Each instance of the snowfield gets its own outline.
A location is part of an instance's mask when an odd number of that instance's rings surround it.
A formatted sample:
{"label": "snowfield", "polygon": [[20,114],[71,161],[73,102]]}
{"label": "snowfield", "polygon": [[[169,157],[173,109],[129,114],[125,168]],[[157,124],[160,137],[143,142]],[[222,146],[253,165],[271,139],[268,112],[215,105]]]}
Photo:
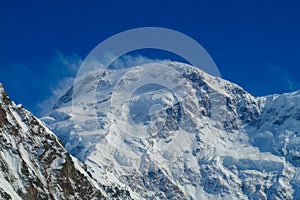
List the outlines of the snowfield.
{"label": "snowfield", "polygon": [[158,62],[125,69],[110,69],[91,72],[80,78],[76,87],[70,89],[56,104],[52,113],[42,119],[47,125],[63,142],[66,149],[85,164],[88,172],[100,184],[126,188],[134,199],[300,199],[300,193],[300,92],[262,97],[255,97],[237,85],[217,77],[210,76],[197,68],[179,62]]}

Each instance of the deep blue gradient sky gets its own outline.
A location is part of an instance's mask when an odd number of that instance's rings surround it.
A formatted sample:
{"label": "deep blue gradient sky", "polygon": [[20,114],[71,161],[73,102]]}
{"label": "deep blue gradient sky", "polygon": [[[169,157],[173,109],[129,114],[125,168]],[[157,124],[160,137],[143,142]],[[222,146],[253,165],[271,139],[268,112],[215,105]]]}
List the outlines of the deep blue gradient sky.
{"label": "deep blue gradient sky", "polygon": [[119,32],[138,27],[155,26],[173,29],[181,32],[195,39],[208,51],[220,70],[222,77],[238,84],[256,96],[300,90],[300,5],[299,1],[218,1],[117,1],[55,1],[46,3],[46,1],[0,1],[0,80],[5,86],[10,96],[15,102],[20,103],[36,114],[40,114],[38,104],[51,97],[53,91],[58,85],[60,80],[75,75],[77,61],[86,56],[94,47],[107,38]]}

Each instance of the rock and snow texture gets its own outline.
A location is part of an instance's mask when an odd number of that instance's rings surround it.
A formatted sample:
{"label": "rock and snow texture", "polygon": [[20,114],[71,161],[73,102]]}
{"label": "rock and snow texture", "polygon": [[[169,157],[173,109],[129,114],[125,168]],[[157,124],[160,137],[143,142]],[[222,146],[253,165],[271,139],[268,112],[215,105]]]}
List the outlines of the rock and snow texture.
{"label": "rock and snow texture", "polygon": [[[134,199],[300,199],[300,92],[256,98],[237,85],[209,75],[194,67],[176,62],[161,62],[125,69],[109,69],[102,72],[91,72],[80,79],[76,93],[71,88],[56,104],[53,112],[42,119],[63,142],[70,153],[85,163],[90,174],[98,183],[127,188]],[[72,109],[72,100],[77,103]],[[94,95],[95,99],[86,99]],[[93,94],[95,87],[97,92]]]}
{"label": "rock and snow texture", "polygon": [[[0,199],[10,200],[25,199],[31,200],[36,199],[104,199],[110,194],[118,196],[114,189],[101,186],[91,178],[85,170],[82,164],[68,153],[54,134],[49,130],[36,118],[29,112],[20,105],[15,105],[9,98],[0,83]],[[106,193],[107,188],[111,193]],[[119,198],[123,200],[126,196]],[[120,194],[125,192],[120,190]]]}

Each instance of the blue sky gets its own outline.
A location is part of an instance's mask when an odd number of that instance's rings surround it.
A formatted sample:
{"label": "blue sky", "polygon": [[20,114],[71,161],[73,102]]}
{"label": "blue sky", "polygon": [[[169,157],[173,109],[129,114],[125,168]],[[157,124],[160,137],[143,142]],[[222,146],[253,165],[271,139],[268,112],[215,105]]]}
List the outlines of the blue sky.
{"label": "blue sky", "polygon": [[[119,32],[138,27],[153,26],[169,28],[179,31],[191,37],[200,43],[208,52],[214,60],[220,70],[222,77],[238,84],[256,96],[300,90],[300,12],[300,4],[296,1],[186,1],[97,1],[34,1],[0,1],[0,80],[5,86],[11,98],[17,103],[21,103],[28,109],[38,115],[41,113],[39,105],[52,97],[54,92],[58,94],[63,88],[61,81],[69,77],[75,76],[77,66],[80,62],[94,47],[107,38]],[[155,58],[165,58],[169,55],[155,52],[145,56]]]}

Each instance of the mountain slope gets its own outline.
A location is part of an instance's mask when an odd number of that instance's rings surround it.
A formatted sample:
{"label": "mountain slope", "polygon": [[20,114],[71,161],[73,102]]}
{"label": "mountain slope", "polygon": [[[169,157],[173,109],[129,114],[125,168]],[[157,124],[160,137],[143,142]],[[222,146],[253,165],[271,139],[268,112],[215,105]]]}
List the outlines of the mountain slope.
{"label": "mountain slope", "polygon": [[52,113],[43,119],[65,144],[66,149],[86,164],[87,169],[100,184],[127,186],[133,197],[137,199],[284,199],[300,199],[299,188],[300,181],[299,170],[299,149],[300,113],[299,92],[258,98],[254,97],[237,85],[216,77],[211,76],[196,68],[185,64],[174,62],[161,62],[125,69],[113,69],[91,72],[80,78],[75,88],[71,88],[56,104]]}
{"label": "mountain slope", "polygon": [[[107,194],[104,187],[99,185],[92,179],[89,176],[77,159],[73,158],[63,147],[54,134],[49,130],[35,117],[21,106],[12,103],[0,83],[0,178],[0,199],[103,199],[110,195],[116,195],[113,189]],[[120,190],[120,199],[123,192]],[[125,191],[124,197],[127,196]]]}

